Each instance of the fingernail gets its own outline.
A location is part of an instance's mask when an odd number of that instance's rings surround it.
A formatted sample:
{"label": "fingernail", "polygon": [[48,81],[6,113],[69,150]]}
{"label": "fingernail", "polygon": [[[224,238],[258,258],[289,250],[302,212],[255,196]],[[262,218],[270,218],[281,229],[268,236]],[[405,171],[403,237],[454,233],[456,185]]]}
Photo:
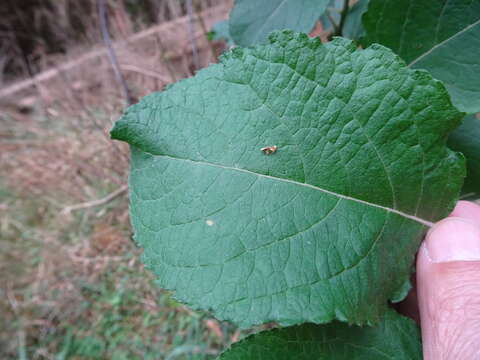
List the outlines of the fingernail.
{"label": "fingernail", "polygon": [[454,217],[449,217],[439,222],[432,227],[428,233],[425,240],[425,249],[429,258],[433,262],[438,263],[460,261],[480,261],[480,227],[469,219]]}

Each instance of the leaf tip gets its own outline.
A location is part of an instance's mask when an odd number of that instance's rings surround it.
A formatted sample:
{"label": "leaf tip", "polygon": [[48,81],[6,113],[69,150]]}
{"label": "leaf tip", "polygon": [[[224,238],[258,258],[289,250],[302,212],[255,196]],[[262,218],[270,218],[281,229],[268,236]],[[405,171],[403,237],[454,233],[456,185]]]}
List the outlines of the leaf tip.
{"label": "leaf tip", "polygon": [[110,138],[113,140],[124,140],[122,137],[122,127],[123,127],[120,123],[120,118],[113,126],[110,131]]}

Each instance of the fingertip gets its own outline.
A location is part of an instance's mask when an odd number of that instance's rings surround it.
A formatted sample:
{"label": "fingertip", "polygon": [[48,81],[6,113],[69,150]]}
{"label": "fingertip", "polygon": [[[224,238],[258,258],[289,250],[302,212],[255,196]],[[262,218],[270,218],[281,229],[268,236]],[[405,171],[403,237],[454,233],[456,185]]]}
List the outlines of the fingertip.
{"label": "fingertip", "polygon": [[437,223],[432,227],[428,233],[424,242],[424,251],[430,261],[436,263],[458,261],[480,261],[480,226],[469,218],[455,217],[449,217]]}
{"label": "fingertip", "polygon": [[457,202],[457,203],[453,211],[449,216],[452,217],[457,217],[462,218],[469,219],[475,222],[480,225],[480,206],[473,202],[461,200]]}
{"label": "fingertip", "polygon": [[480,308],[476,300],[480,295],[480,207],[472,203],[463,201],[458,203],[451,216],[436,223],[428,233],[418,252],[416,273],[418,298],[421,322],[424,353],[424,358],[429,360],[446,358],[444,354],[453,354],[447,358],[463,359],[472,359],[477,358],[480,341],[480,336],[477,325],[480,318]]}

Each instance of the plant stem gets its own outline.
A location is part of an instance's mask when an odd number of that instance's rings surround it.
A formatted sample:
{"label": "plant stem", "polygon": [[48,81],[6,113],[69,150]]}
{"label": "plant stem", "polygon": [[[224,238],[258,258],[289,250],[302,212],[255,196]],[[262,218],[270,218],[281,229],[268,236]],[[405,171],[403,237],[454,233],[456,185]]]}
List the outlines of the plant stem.
{"label": "plant stem", "polygon": [[344,5],[341,14],[340,22],[336,32],[335,31],[335,36],[342,36],[343,31],[343,27],[349,10],[349,0],[345,0],[344,3]]}
{"label": "plant stem", "polygon": [[338,25],[333,18],[328,10],[327,11],[327,17],[331,23],[333,28],[333,33],[336,34],[337,34],[339,30],[339,26]]}
{"label": "plant stem", "polygon": [[108,23],[106,5],[104,0],[97,0],[98,13],[99,13],[100,28],[109,59],[117,82],[118,82],[122,89],[128,105],[132,105],[134,101],[131,95],[125,79],[120,71],[120,67],[118,61],[112,42],[108,28]]}

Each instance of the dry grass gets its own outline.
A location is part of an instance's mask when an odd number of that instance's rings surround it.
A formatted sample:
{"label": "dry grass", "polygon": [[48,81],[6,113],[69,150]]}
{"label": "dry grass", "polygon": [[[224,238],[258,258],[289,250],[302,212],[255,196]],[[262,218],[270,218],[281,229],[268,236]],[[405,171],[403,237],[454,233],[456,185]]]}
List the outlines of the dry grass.
{"label": "dry grass", "polygon": [[[128,164],[127,148],[121,144],[113,144],[106,136],[106,132],[110,124],[104,122],[97,128],[86,120],[73,120],[74,128],[69,128],[60,123],[66,120],[53,115],[50,119],[35,118],[27,118],[23,121],[13,118],[2,119],[10,129],[18,132],[17,137],[1,143],[0,148],[0,159],[3,169],[9,173],[6,179],[7,185],[15,188],[25,194],[47,198],[56,199],[55,205],[60,206],[62,202],[83,201],[89,198],[96,197],[99,188],[112,189],[125,183]],[[21,132],[22,128],[26,131]]]}
{"label": "dry grass", "polygon": [[[82,206],[77,210],[64,212],[69,206],[88,203],[106,197],[125,186],[128,172],[128,150],[125,145],[110,141],[108,132],[125,105],[100,44],[88,48],[86,44],[72,48],[65,56],[48,57],[37,64],[54,65],[57,74],[46,81],[34,81],[33,86],[0,100],[0,260],[0,359],[202,359],[211,358],[232,341],[238,340],[240,333],[230,324],[218,322],[207,314],[193,312],[172,300],[169,294],[154,286],[152,275],[144,270],[139,260],[141,252],[131,240],[126,192],[121,191],[114,197],[95,206]],[[137,98],[193,73],[192,52],[185,20],[181,19],[146,30],[139,36],[133,32],[142,28],[136,19],[126,17],[122,7],[111,9],[117,39],[124,38],[116,47],[129,87]],[[204,30],[227,15],[228,6],[205,11],[194,23],[202,66],[215,61],[212,50],[218,53],[224,45],[208,43]],[[75,61],[86,52],[81,49],[101,53],[72,68],[63,69],[64,62]],[[166,18],[182,15],[184,10],[163,10],[159,7],[159,16]],[[200,2],[203,7],[221,2],[210,0]],[[175,2],[163,1],[159,6],[172,6]],[[57,6],[69,3],[63,0]]]}
{"label": "dry grass", "polygon": [[[73,47],[88,49],[100,40],[98,15],[95,0],[5,0],[0,3],[0,16],[3,20],[0,24],[0,86],[5,81],[15,80],[20,76],[27,77],[44,69],[58,61],[57,56],[67,53],[71,53]],[[105,0],[108,7],[111,33],[118,39],[126,38],[139,31],[155,24],[165,23],[186,15],[185,0]],[[197,11],[202,11],[225,2],[225,0],[193,0]]]}
{"label": "dry grass", "polygon": [[1,314],[0,347],[0,358],[50,359],[61,358],[95,359],[100,358],[166,358],[171,355],[171,359],[210,358],[239,335],[231,325],[219,323],[207,315],[193,312],[171,300],[169,295],[153,285],[153,276],[144,270],[139,260],[141,252],[131,240],[128,213],[128,200],[124,193],[99,206],[83,208],[69,213],[62,211],[66,206],[104,197],[125,183],[128,169],[127,149],[119,144],[114,147],[104,131],[110,127],[110,116],[95,114],[97,123],[91,124],[87,115],[69,119],[60,114],[47,117],[41,111],[27,116],[7,116],[1,119],[2,131],[0,158],[3,177],[0,186],[0,310]]}
{"label": "dry grass", "polygon": [[118,199],[110,205],[110,209],[92,209],[69,219],[59,218],[40,201],[2,194],[2,237],[0,261],[0,269],[2,276],[0,310],[2,314],[2,330],[0,334],[0,355],[2,359],[30,358],[37,359],[72,358],[76,359],[121,358],[146,358],[165,359],[171,354],[178,352],[179,346],[187,346],[177,359],[197,358],[203,359],[218,353],[222,348],[238,335],[232,325],[219,323],[205,314],[194,313],[170,299],[169,295],[153,285],[152,275],[144,270],[139,261],[140,252],[131,241],[125,211],[127,199]]}
{"label": "dry grass", "polygon": [[[6,179],[6,185],[11,185],[23,192],[38,196],[43,195],[59,208],[69,201],[82,202],[97,198],[106,191],[112,191],[126,182],[126,170],[128,166],[128,151],[124,144],[110,141],[108,132],[114,122],[120,115],[125,103],[102,46],[98,46],[86,53],[83,61],[74,60],[79,49],[73,49],[70,54],[59,60],[64,60],[48,70],[55,74],[44,81],[36,79],[31,86],[0,99],[0,158],[3,168],[9,175]],[[160,90],[169,83],[193,75],[191,45],[187,28],[188,19],[184,17],[130,36],[127,40],[117,44],[116,49],[123,73],[136,99],[154,91]],[[198,49],[202,67],[217,60],[212,51],[220,52],[223,44],[209,42],[204,30],[227,15],[228,6],[221,6],[201,12],[195,21]],[[74,64],[65,68],[65,63]]]}

